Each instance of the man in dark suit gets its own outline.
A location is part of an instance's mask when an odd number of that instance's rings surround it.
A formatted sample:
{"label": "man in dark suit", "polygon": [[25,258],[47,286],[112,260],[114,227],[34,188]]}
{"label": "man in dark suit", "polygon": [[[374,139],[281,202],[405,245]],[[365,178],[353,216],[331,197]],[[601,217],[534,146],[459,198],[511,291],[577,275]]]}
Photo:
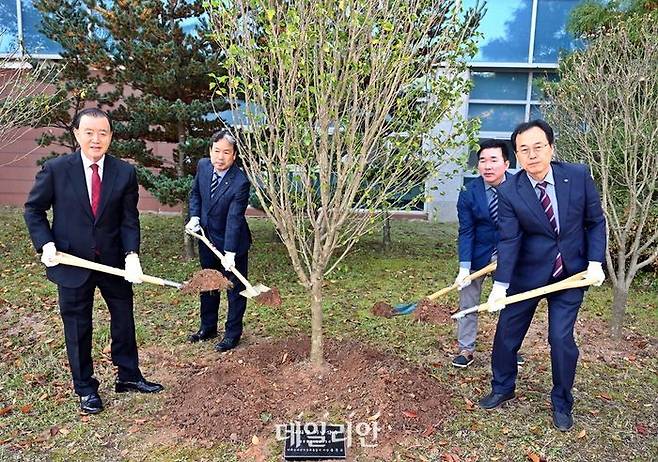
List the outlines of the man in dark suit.
{"label": "man in dark suit", "polygon": [[[606,225],[598,192],[586,166],[552,161],[554,150],[554,137],[552,128],[541,119],[518,125],[512,135],[511,140],[523,169],[499,188],[499,222],[498,265],[492,290],[487,302],[495,308],[501,308],[497,301],[506,296],[519,293],[559,281],[587,269],[587,276],[601,285],[604,279],[602,267],[606,245]],[[554,426],[563,432],[573,427],[573,401],[572,390],[579,351],[573,337],[574,324],[584,296],[584,288],[574,288],[547,295],[553,386],[551,396]],[[480,407],[491,409],[514,397],[517,365],[514,359],[532,320],[539,298],[510,304],[500,313],[492,353],[492,392],[480,401]]]}
{"label": "man in dark suit", "polygon": [[[461,310],[477,305],[480,301],[484,276],[471,281],[464,279],[471,273],[481,269],[496,259],[498,209],[497,188],[508,178],[509,156],[507,144],[501,140],[488,139],[481,142],[477,155],[478,161],[477,168],[480,176],[473,180],[460,192],[457,205],[459,224],[458,248],[460,269],[455,281],[459,286],[459,305]],[[452,361],[453,367],[466,368],[473,362],[477,332],[477,313],[472,313],[459,319],[457,325],[457,334],[459,353]],[[519,355],[516,362],[522,363],[524,359]]]}
{"label": "man in dark suit", "polygon": [[[35,248],[42,253],[42,262],[47,266],[47,277],[58,285],[59,305],[64,328],[65,340],[75,391],[79,396],[81,409],[88,413],[98,413],[104,408],[98,392],[99,383],[93,375],[92,351],[92,311],[95,288],[99,288],[111,314],[111,358],[118,371],[115,392],[137,391],[145,393],[160,392],[163,386],[145,380],[139,369],[133,312],[133,293],[131,283],[140,283],[142,272],[138,255],[140,243],[139,215],[137,210],[138,188],[135,170],[131,165],[107,154],[112,137],[111,121],[106,113],[98,109],[85,109],[79,113],[74,122],[74,134],[80,147],[79,151],[47,161],[37,175],[25,205],[24,217]],[[114,267],[125,266],[125,279],[119,277],[72,266],[58,264],[52,260],[58,250]],[[47,218],[47,210],[53,207],[52,225]]]}
{"label": "man in dark suit", "polygon": [[[234,348],[238,345],[243,329],[243,318],[246,308],[246,298],[239,293],[246,288],[230,271],[233,266],[246,278],[248,267],[248,250],[252,241],[251,235],[245,216],[249,195],[250,183],[243,171],[236,165],[237,153],[236,139],[226,129],[213,134],[209,157],[199,161],[189,202],[190,219],[185,228],[197,233],[202,227],[212,243],[226,257],[221,262],[203,243],[199,243],[199,255],[202,268],[219,270],[234,283],[234,288],[227,291],[228,310],[223,339],[215,347],[216,351],[224,352]],[[196,342],[216,337],[220,296],[219,291],[200,293],[200,325],[199,330],[189,336],[189,342]]]}

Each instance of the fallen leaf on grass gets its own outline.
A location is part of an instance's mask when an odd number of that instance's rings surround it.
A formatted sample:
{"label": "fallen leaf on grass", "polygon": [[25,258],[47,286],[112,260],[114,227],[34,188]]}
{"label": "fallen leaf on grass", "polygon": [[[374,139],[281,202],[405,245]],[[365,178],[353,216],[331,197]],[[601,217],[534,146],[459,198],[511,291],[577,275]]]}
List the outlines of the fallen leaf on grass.
{"label": "fallen leaf on grass", "polygon": [[601,393],[596,397],[598,397],[604,400],[608,401],[612,401],[614,399],[607,393]]}
{"label": "fallen leaf on grass", "polygon": [[138,425],[142,425],[142,424],[146,423],[146,419],[136,419],[135,418],[134,423]]}
{"label": "fallen leaf on grass", "polygon": [[460,462],[460,458],[457,455],[449,453],[445,453],[441,455],[441,460],[445,462]]}
{"label": "fallen leaf on grass", "polygon": [[252,437],[252,444],[255,445],[259,445],[260,441],[258,437],[255,435],[253,436]]}
{"label": "fallen leaf on grass", "polygon": [[466,407],[465,408],[470,411],[475,409],[475,407],[474,402],[467,398],[465,398]]}
{"label": "fallen leaf on grass", "polygon": [[635,427],[636,432],[644,436],[648,434],[648,430],[646,426],[644,424],[638,423]]}
{"label": "fallen leaf on grass", "polygon": [[531,451],[528,451],[527,454],[528,461],[529,460],[533,462],[541,462],[541,457],[537,454]]}
{"label": "fallen leaf on grass", "polygon": [[5,407],[0,409],[0,416],[10,413],[13,409],[13,406],[7,406]]}
{"label": "fallen leaf on grass", "polygon": [[85,423],[89,422],[90,419],[89,415],[82,415],[81,417],[81,421]]}
{"label": "fallen leaf on grass", "polygon": [[138,432],[139,430],[140,432],[140,427],[135,425],[129,427],[127,431],[128,433],[133,434]]}
{"label": "fallen leaf on grass", "polygon": [[57,435],[60,431],[59,427],[58,426],[54,426],[50,428],[50,436],[52,437]]}
{"label": "fallen leaf on grass", "polygon": [[417,417],[417,413],[414,411],[407,410],[403,410],[402,413],[404,415],[407,417],[411,418],[415,418]]}
{"label": "fallen leaf on grass", "polygon": [[580,439],[584,438],[586,435],[586,430],[584,429],[578,433],[577,438]]}
{"label": "fallen leaf on grass", "polygon": [[380,417],[381,413],[380,409],[376,414],[373,415],[368,417],[367,420],[372,421],[376,420]]}
{"label": "fallen leaf on grass", "polygon": [[29,413],[33,406],[32,404],[26,404],[20,408],[21,412],[25,414]]}
{"label": "fallen leaf on grass", "polygon": [[421,436],[428,437],[434,434],[436,430],[436,429],[433,425],[429,425],[424,431]]}

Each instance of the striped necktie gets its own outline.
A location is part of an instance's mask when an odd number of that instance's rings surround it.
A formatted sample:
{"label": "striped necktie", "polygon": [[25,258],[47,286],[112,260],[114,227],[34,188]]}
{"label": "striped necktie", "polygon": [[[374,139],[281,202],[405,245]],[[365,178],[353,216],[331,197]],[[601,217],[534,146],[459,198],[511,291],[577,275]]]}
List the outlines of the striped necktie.
{"label": "striped necktie", "polygon": [[[544,181],[536,185],[540,193],[539,200],[546,215],[556,235],[560,233],[557,226],[557,222],[551,202],[546,190],[548,183]],[[563,263],[560,251],[558,251],[553,268],[552,277],[556,278],[563,274]]]}
{"label": "striped necktie", "polygon": [[491,218],[494,223],[498,225],[498,196],[496,188],[492,187],[490,190],[492,194],[488,206]]}
{"label": "striped necktie", "polygon": [[219,185],[219,176],[218,174],[214,169],[213,172],[210,189],[210,195],[211,199],[213,198],[216,192]]}
{"label": "striped necktie", "polygon": [[[488,206],[490,216],[494,224],[497,225],[498,223],[498,195],[496,187],[491,187],[490,190],[492,194]],[[497,258],[497,249],[494,247],[491,258],[491,262]]]}

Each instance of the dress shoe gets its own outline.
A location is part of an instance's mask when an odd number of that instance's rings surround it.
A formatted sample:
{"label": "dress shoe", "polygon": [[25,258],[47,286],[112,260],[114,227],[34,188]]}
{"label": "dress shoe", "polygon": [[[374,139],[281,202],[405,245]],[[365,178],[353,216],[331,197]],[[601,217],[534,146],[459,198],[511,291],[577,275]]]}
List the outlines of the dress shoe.
{"label": "dress shoe", "polygon": [[156,393],[161,391],[165,388],[161,384],[150,382],[143,378],[137,381],[124,381],[117,379],[115,383],[115,392],[120,393],[134,391],[142,393]]}
{"label": "dress shoe", "polygon": [[515,393],[513,392],[505,394],[500,394],[492,392],[483,398],[479,401],[479,406],[484,409],[494,409],[498,407],[507,401],[511,400],[515,397]]}
{"label": "dress shoe", "polygon": [[96,414],[100,413],[103,409],[103,405],[100,396],[95,392],[85,396],[80,396],[79,400],[80,402],[80,409],[84,412],[88,414]]}
{"label": "dress shoe", "polygon": [[194,343],[211,339],[217,336],[217,330],[208,330],[200,329],[195,333],[191,333],[188,337],[189,342]]}
{"label": "dress shoe", "polygon": [[565,413],[554,410],[552,416],[554,426],[559,430],[564,432],[568,431],[572,428],[574,423],[573,421],[573,417],[571,413]]}
{"label": "dress shoe", "polygon": [[215,350],[219,352],[225,352],[229,350],[234,349],[239,343],[239,339],[231,339],[225,338],[220,342],[215,345]]}

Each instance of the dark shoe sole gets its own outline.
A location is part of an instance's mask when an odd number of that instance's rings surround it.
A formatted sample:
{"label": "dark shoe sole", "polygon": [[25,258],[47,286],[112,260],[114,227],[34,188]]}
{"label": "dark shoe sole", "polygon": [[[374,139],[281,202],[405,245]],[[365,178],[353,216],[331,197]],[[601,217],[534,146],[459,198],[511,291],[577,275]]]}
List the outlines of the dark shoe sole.
{"label": "dark shoe sole", "polygon": [[458,364],[454,362],[450,363],[452,364],[452,366],[459,368],[466,368],[471,365],[474,361],[474,359],[472,359],[465,364]]}
{"label": "dark shoe sole", "polygon": [[118,393],[125,393],[132,392],[146,394],[151,394],[163,392],[164,388],[158,390],[152,391],[142,391],[138,389],[130,387],[115,385],[115,392]]}
{"label": "dark shoe sole", "polygon": [[87,409],[81,408],[80,409],[81,413],[86,414],[93,415],[98,414],[103,411],[104,408]]}

